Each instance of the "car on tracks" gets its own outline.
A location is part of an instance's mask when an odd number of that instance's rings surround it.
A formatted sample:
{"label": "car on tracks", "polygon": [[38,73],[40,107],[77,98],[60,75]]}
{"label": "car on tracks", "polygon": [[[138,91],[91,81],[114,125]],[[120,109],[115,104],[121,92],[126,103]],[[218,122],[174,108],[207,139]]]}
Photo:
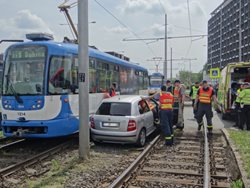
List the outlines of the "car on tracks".
{"label": "car on tracks", "polygon": [[154,125],[154,119],[158,117],[157,115],[158,111],[158,106],[157,102],[152,99],[144,98],[140,96],[136,95],[120,95],[103,100],[95,114],[90,117],[91,135],[92,140],[96,143],[104,142],[121,143],[134,143],[140,147],[144,146],[146,141],[146,137],[148,136],[156,130],[157,126]]}

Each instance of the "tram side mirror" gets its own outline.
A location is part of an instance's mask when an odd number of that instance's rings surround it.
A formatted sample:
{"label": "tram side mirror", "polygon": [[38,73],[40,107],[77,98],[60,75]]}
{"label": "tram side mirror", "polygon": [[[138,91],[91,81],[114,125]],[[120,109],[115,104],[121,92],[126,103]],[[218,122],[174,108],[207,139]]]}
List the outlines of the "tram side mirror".
{"label": "tram side mirror", "polygon": [[39,93],[43,92],[42,91],[41,85],[40,84],[36,84],[36,91]]}

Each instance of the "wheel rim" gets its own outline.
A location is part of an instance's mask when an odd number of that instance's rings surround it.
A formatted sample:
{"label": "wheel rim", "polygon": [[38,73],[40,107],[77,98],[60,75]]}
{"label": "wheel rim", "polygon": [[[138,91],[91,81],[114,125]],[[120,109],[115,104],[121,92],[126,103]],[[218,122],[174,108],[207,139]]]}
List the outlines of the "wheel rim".
{"label": "wheel rim", "polygon": [[145,132],[146,131],[142,130],[140,136],[140,144],[143,146],[145,144],[146,138]]}

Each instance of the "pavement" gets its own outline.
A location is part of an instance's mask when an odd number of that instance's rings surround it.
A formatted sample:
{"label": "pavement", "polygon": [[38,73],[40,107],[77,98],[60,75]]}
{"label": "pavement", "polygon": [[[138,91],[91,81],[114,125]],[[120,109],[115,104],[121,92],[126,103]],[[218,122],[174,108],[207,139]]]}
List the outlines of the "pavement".
{"label": "pavement", "polygon": [[[194,119],[193,110],[192,105],[191,107],[191,102],[185,102],[184,113],[184,122],[185,126],[184,130],[191,130],[193,129],[197,130],[197,125],[198,127],[196,120]],[[232,127],[234,126],[232,125],[236,124],[232,121],[230,121],[222,120],[221,115],[214,111],[213,112],[213,118],[212,120],[215,131],[216,129],[229,128],[236,129]],[[204,122],[206,126],[206,119],[204,115]]]}

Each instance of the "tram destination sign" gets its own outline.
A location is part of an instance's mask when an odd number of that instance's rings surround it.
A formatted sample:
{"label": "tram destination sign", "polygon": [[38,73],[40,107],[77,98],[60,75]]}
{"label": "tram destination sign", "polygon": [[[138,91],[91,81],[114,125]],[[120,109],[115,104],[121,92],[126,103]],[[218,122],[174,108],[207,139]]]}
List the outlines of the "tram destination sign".
{"label": "tram destination sign", "polygon": [[45,48],[43,47],[25,47],[23,48],[15,48],[10,51],[10,58],[13,59],[18,59],[35,58],[45,58],[46,54],[45,52],[46,52]]}

